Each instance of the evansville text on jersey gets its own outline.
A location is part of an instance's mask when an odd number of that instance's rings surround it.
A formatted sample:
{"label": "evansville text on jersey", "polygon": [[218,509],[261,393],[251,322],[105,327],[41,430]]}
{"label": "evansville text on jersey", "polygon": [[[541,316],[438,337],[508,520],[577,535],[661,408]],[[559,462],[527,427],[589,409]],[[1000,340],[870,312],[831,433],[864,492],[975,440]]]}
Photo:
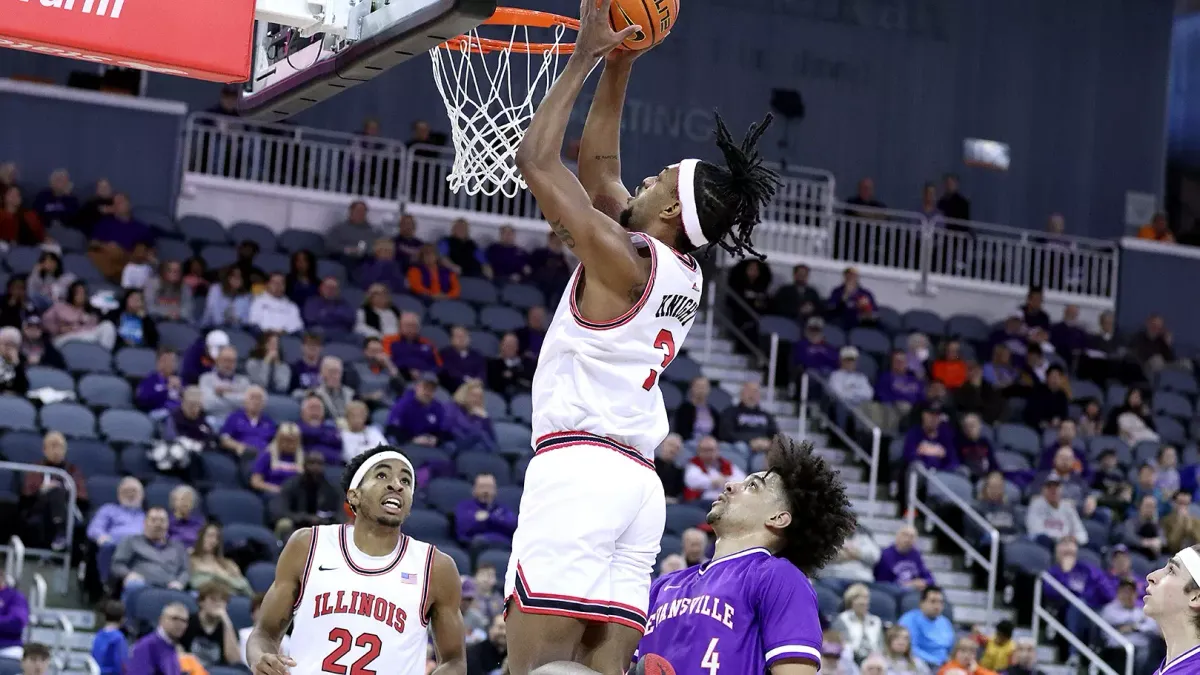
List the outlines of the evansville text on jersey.
{"label": "evansville text on jersey", "polygon": [[645,635],[651,634],[655,629],[657,625],[680,616],[696,615],[705,616],[720,622],[729,629],[733,630],[734,607],[720,598],[708,595],[702,595],[697,597],[675,599],[663,604],[649,615]]}
{"label": "evansville text on jersey", "polygon": [[392,628],[399,633],[404,633],[407,617],[405,610],[384,598],[363,592],[339,590],[335,592],[326,592],[313,596],[313,619],[334,614],[351,614],[374,619]]}
{"label": "evansville text on jersey", "polygon": [[692,321],[698,309],[699,303],[687,296],[675,294],[667,294],[662,297],[660,304],[655,314],[656,318],[673,317],[685,326]]}

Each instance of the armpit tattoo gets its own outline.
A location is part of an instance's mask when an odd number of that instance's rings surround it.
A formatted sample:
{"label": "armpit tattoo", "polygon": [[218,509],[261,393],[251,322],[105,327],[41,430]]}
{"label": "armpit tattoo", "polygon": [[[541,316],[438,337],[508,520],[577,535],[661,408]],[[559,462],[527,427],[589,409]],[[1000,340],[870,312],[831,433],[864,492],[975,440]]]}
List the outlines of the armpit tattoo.
{"label": "armpit tattoo", "polygon": [[561,220],[557,221],[551,221],[550,226],[555,235],[569,248],[575,248],[575,240],[566,227],[561,224]]}
{"label": "armpit tattoo", "polygon": [[616,160],[620,157],[616,154],[611,154],[609,155],[595,155],[594,158],[596,160]]}
{"label": "armpit tattoo", "polygon": [[647,284],[645,283],[640,283],[632,286],[629,293],[629,300],[632,302],[636,302],[640,300],[645,291]]}

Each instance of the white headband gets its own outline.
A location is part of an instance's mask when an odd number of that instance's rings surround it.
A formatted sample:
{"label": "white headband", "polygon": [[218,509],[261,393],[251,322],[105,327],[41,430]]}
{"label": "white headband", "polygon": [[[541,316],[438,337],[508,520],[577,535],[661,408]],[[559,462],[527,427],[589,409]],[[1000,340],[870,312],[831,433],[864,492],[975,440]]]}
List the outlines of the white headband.
{"label": "white headband", "polygon": [[1189,573],[1193,581],[1200,585],[1200,555],[1189,546],[1179,551],[1176,556]]}
{"label": "white headband", "polygon": [[696,159],[685,159],[680,162],[678,174],[678,190],[682,212],[682,218],[685,232],[691,244],[698,248],[709,243],[702,231],[698,213],[695,195],[695,172],[700,160]]}
{"label": "white headband", "polygon": [[382,462],[392,460],[398,461],[404,465],[415,479],[416,474],[410,461],[399,452],[389,450],[377,454],[372,457],[361,465],[354,475],[349,485],[350,489],[356,489],[365,478],[368,472],[377,465]]}

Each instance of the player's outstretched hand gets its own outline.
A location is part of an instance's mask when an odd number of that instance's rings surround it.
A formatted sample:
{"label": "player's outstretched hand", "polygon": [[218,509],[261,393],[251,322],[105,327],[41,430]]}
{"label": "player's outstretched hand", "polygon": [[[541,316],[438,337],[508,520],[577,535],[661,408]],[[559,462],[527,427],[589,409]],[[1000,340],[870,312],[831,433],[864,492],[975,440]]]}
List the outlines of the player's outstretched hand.
{"label": "player's outstretched hand", "polygon": [[293,659],[287,656],[271,654],[263,654],[253,668],[253,675],[289,675],[289,668],[297,665]]}
{"label": "player's outstretched hand", "polygon": [[581,0],[580,15],[580,28],[576,42],[575,53],[594,59],[603,58],[621,44],[624,40],[642,29],[638,25],[630,25],[620,31],[614,31],[610,23],[611,0]]}

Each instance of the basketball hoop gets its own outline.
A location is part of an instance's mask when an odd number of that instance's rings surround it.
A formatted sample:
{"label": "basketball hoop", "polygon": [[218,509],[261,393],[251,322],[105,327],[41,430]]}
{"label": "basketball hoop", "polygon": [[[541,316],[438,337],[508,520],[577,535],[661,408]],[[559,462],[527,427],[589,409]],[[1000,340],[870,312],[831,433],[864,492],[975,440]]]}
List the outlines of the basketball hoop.
{"label": "basketball hoop", "polygon": [[[559,76],[560,56],[573,53],[575,43],[563,41],[566,31],[579,29],[579,20],[549,13],[515,8],[500,8],[481,25],[511,27],[508,39],[480,37],[479,27],[430,49],[434,78],[450,119],[455,156],[448,182],[453,191],[465,190],[469,194],[503,195],[513,197],[526,186],[515,165],[516,153],[537,105]],[[520,63],[514,68],[512,61],[515,54],[524,62],[524,83],[520,82]],[[547,32],[547,42],[530,40],[538,31]]]}

